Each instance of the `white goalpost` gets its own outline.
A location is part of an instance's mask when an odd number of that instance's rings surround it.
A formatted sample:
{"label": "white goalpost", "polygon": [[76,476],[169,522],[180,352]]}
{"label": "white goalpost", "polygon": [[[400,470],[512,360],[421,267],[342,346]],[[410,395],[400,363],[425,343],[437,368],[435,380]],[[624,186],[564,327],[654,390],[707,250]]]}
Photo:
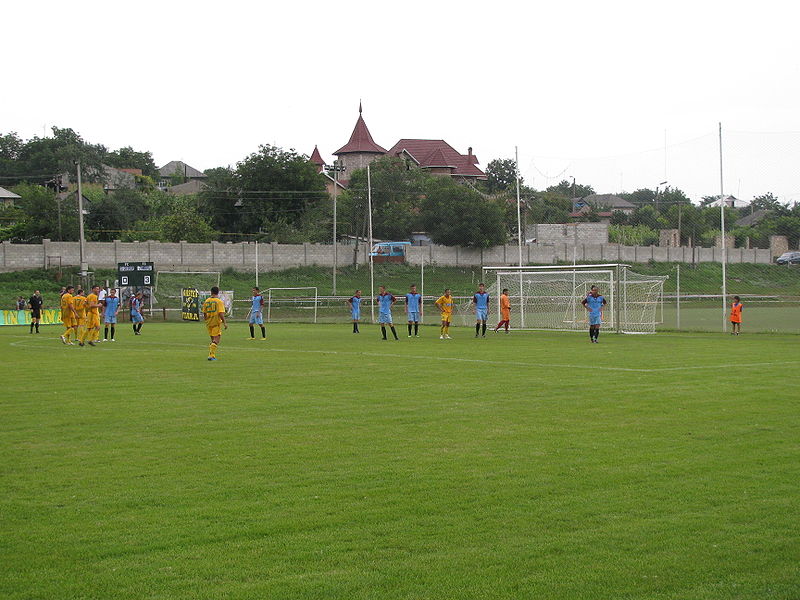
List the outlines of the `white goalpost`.
{"label": "white goalpost", "polygon": [[[312,322],[317,323],[319,302],[318,287],[276,287],[267,289],[267,322],[286,321],[292,321],[299,322],[313,320]],[[299,292],[305,291],[306,295],[291,294],[291,292]]]}
{"label": "white goalpost", "polygon": [[500,314],[499,297],[504,288],[508,288],[511,301],[511,328],[516,329],[535,330],[584,331],[588,326],[587,312],[581,304],[593,285],[597,285],[607,302],[603,315],[604,326],[622,333],[654,333],[663,294],[663,286],[666,276],[648,276],[632,272],[628,264],[597,264],[532,267],[484,267],[485,281],[495,281],[488,290],[496,303],[498,319]]}

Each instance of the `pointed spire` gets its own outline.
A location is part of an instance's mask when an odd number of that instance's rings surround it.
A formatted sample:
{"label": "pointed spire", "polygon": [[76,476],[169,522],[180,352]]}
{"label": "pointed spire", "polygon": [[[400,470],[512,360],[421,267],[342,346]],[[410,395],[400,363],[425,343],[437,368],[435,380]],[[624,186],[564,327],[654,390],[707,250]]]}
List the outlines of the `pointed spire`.
{"label": "pointed spire", "polygon": [[359,116],[354,129],[347,144],[332,154],[336,155],[350,153],[364,153],[385,154],[387,150],[375,143],[369,131],[361,113],[362,109],[361,102],[359,102]]}
{"label": "pointed spire", "polygon": [[325,164],[318,149],[316,144],[310,158],[310,162],[314,163],[321,167]]}

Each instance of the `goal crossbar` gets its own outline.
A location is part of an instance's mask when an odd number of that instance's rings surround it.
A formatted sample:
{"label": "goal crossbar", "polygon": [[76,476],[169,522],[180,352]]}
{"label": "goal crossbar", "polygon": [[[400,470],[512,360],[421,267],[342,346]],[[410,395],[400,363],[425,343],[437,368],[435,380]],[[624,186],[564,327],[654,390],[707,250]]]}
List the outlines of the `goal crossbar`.
{"label": "goal crossbar", "polygon": [[604,325],[621,333],[654,333],[657,321],[657,311],[662,301],[665,276],[647,276],[632,272],[629,265],[621,263],[605,263],[580,265],[514,266],[482,267],[487,283],[493,280],[491,292],[497,300],[497,311],[500,318],[500,291],[508,287],[512,305],[511,317],[513,329],[541,329],[575,331],[585,330],[588,325],[587,312],[581,304],[593,285],[597,285],[607,301],[603,315]]}
{"label": "goal crossbar", "polygon": [[317,324],[317,317],[319,301],[318,288],[311,286],[304,287],[273,287],[267,289],[267,321],[271,322],[273,298],[273,291],[290,291],[313,290],[314,292],[313,296],[307,296],[308,300],[313,299],[313,307],[314,315],[313,322]]}

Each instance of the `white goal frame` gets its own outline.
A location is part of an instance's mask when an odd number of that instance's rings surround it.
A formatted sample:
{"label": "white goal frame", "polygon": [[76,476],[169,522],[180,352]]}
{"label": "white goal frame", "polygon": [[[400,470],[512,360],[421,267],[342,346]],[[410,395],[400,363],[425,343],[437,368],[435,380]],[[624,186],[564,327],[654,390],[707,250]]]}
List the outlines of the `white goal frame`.
{"label": "white goal frame", "polygon": [[272,292],[279,290],[314,290],[314,323],[317,323],[317,315],[319,302],[318,287],[274,287],[267,289],[267,322],[271,322]]}
{"label": "white goal frame", "polygon": [[[533,330],[533,327],[525,327],[525,299],[522,279],[525,274],[541,274],[550,273],[556,275],[573,275],[573,291],[577,284],[575,274],[580,273],[597,274],[599,283],[608,284],[608,290],[603,290],[609,306],[605,324],[618,333],[651,333],[651,331],[642,331],[636,330],[650,325],[643,321],[636,321],[636,314],[629,305],[628,290],[630,284],[649,284],[653,286],[652,290],[658,287],[658,296],[655,300],[653,330],[658,322],[657,309],[663,302],[663,282],[669,277],[665,276],[644,276],[630,272],[630,265],[619,263],[604,263],[606,264],[526,266],[521,267],[511,266],[483,267],[484,281],[495,280],[497,291],[497,307],[498,319],[500,314],[499,296],[501,289],[501,276],[520,276],[520,313],[521,329]],[[547,330],[579,331],[574,327],[564,329],[547,327]],[[572,302],[572,310],[573,314],[572,323],[577,322],[576,308]],[[492,271],[496,273],[494,278],[488,277]],[[629,271],[635,279],[628,280]],[[642,317],[645,311],[640,306]],[[566,312],[564,322],[568,321]],[[571,311],[568,305],[565,310]]]}

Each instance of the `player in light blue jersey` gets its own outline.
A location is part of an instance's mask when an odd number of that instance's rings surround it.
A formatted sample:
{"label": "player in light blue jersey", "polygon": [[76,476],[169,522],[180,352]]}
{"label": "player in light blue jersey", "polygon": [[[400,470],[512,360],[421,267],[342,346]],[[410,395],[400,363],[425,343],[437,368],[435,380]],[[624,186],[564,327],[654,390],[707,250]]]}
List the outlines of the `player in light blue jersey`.
{"label": "player in light blue jersey", "polygon": [[417,286],[413,283],[410,287],[410,291],[405,295],[406,305],[408,337],[412,338],[412,325],[414,337],[419,337],[418,332],[420,318],[422,311],[422,296],[417,291]]}
{"label": "player in light blue jersey", "polygon": [[353,325],[353,333],[360,333],[358,325],[360,318],[360,310],[362,298],[361,297],[361,290],[356,290],[354,295],[347,300],[347,304],[349,305],[351,312],[351,317]]}
{"label": "player in light blue jersey", "polygon": [[592,286],[589,295],[582,301],[582,305],[585,307],[589,314],[589,334],[591,343],[598,343],[598,337],[602,321],[603,307],[607,304],[606,300],[599,292],[597,286]]}
{"label": "player in light blue jersey", "polygon": [[478,287],[478,291],[474,295],[472,301],[475,306],[476,322],[475,330],[476,332],[475,336],[476,338],[480,335],[485,338],[487,324],[489,305],[489,295],[485,288],[485,284],[481,282]]}
{"label": "player in light blue jersey", "polygon": [[[120,306],[120,299],[116,294],[116,289],[112,288],[111,287],[103,301],[104,307],[104,336],[103,343],[108,341],[115,342],[115,326],[117,322],[117,316]],[[109,336],[109,328],[110,330],[110,339]]]}
{"label": "player in light blue jersey", "polygon": [[143,296],[142,292],[138,292],[130,299],[130,315],[133,326],[134,335],[141,335],[141,330],[144,320],[142,313],[143,301]]}
{"label": "player in light blue jersey", "polygon": [[396,301],[396,298],[385,289],[387,288],[383,285],[379,287],[379,294],[377,297],[377,301],[379,308],[379,322],[381,326],[382,338],[385,342],[387,340],[386,325],[389,325],[395,340],[399,340],[392,319],[391,308]]}
{"label": "player in light blue jersey", "polygon": [[259,288],[255,286],[252,290],[251,305],[249,320],[249,325],[250,335],[249,340],[255,340],[255,325],[259,325],[261,330],[262,336],[261,340],[265,342],[266,336],[265,327],[263,323],[263,312],[264,300]]}

